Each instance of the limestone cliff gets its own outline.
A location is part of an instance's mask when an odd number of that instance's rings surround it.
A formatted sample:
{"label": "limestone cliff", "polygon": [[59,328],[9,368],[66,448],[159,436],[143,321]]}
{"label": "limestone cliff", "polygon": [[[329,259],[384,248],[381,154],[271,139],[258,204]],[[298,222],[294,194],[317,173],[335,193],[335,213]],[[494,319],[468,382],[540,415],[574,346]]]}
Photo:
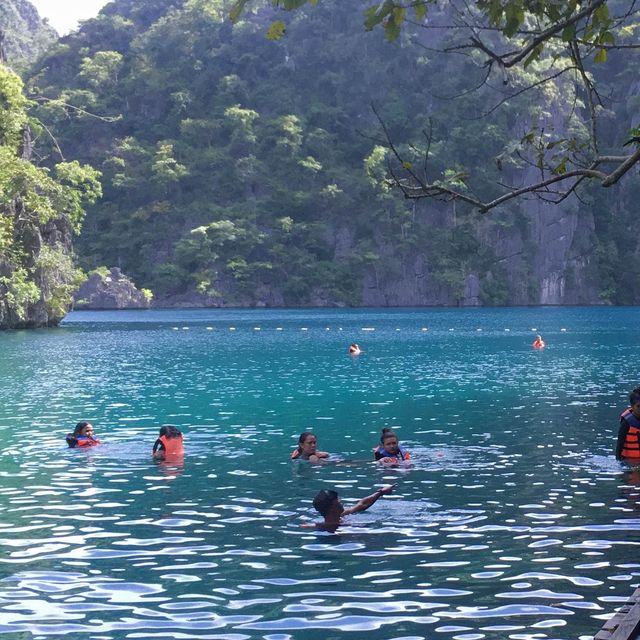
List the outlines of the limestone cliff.
{"label": "limestone cliff", "polygon": [[74,294],[74,309],[80,310],[87,309],[144,309],[150,307],[150,297],[136,288],[132,281],[117,268],[113,268],[106,273],[93,272]]}

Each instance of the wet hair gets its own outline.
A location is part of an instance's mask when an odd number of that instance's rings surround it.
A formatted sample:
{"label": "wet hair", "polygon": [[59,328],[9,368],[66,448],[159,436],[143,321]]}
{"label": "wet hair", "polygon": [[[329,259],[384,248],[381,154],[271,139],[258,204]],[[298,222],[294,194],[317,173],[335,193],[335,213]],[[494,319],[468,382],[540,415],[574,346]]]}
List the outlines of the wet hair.
{"label": "wet hair", "polygon": [[316,496],[313,501],[314,508],[324,517],[328,514],[332,505],[338,498],[338,493],[333,490],[321,490]]}
{"label": "wet hair", "polygon": [[88,426],[92,426],[90,422],[88,421],[81,421],[76,424],[73,433],[74,436],[82,435],[82,432],[84,428]]}
{"label": "wet hair", "polygon": [[637,387],[631,391],[629,397],[629,402],[631,406],[640,403],[640,387]]}
{"label": "wet hair", "polygon": [[314,432],[309,431],[305,431],[300,434],[298,442],[298,447],[300,448],[303,443],[304,443],[308,436],[315,436]]}
{"label": "wet hair", "polygon": [[164,436],[168,438],[172,438],[181,437],[182,435],[181,431],[176,427],[172,425],[164,425],[160,427],[159,436]]}
{"label": "wet hair", "polygon": [[382,431],[380,439],[381,444],[385,444],[384,443],[385,440],[391,437],[397,437],[396,433],[391,429],[386,427],[381,430]]}

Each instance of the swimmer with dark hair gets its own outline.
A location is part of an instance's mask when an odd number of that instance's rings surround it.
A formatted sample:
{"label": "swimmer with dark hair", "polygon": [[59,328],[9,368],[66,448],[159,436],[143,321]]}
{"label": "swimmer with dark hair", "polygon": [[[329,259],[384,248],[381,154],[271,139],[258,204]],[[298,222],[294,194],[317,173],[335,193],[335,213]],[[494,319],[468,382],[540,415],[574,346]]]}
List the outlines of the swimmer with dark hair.
{"label": "swimmer with dark hair", "polygon": [[291,457],[292,460],[306,460],[313,463],[320,462],[321,459],[329,458],[330,453],[317,450],[317,438],[311,431],[305,431],[300,434],[297,448],[292,452]]}
{"label": "swimmer with dark hair", "polygon": [[183,436],[180,430],[176,427],[172,425],[163,425],[159,431],[159,437],[154,444],[152,453],[154,458],[164,459],[168,456],[180,456],[184,454],[183,443]]}
{"label": "swimmer with dark hair", "polygon": [[396,464],[399,462],[409,460],[411,457],[410,453],[401,448],[397,436],[393,430],[389,428],[383,428],[380,440],[380,445],[374,449],[374,456],[377,461],[384,464]]}
{"label": "swimmer with dark hair", "polygon": [[373,505],[378,499],[384,495],[390,494],[394,490],[394,485],[388,485],[378,490],[374,493],[358,501],[353,507],[345,508],[340,500],[337,492],[333,490],[323,490],[318,493],[314,499],[313,504],[315,508],[324,518],[323,522],[304,524],[300,525],[305,528],[314,528],[334,533],[342,522],[342,520],[345,516],[364,511]]}
{"label": "swimmer with dark hair", "polygon": [[100,440],[94,436],[94,432],[92,424],[87,421],[82,421],[77,423],[72,433],[67,434],[66,441],[70,448],[86,448],[95,446],[100,444]]}
{"label": "swimmer with dark hair", "polygon": [[363,352],[357,343],[352,343],[350,346],[348,351],[350,355],[355,355],[353,356],[359,355]]}

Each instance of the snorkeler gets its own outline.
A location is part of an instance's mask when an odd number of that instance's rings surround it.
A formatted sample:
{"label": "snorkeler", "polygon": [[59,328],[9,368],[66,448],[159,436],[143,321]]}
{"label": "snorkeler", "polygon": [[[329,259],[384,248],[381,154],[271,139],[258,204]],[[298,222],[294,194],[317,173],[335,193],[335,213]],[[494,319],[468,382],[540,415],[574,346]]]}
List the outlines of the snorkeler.
{"label": "snorkeler", "polygon": [[159,437],[153,445],[153,454],[154,458],[165,458],[168,456],[179,456],[184,454],[183,443],[183,436],[181,432],[177,427],[170,425],[164,425],[160,428]]}
{"label": "snorkeler", "polygon": [[315,528],[334,533],[342,522],[342,517],[367,510],[371,506],[382,496],[389,494],[393,491],[395,485],[389,485],[377,490],[376,492],[360,500],[354,506],[345,509],[336,491],[332,490],[321,490],[312,501],[315,508],[324,518],[323,522],[303,524],[301,526],[307,528]]}
{"label": "snorkeler", "polygon": [[312,432],[306,431],[300,434],[297,448],[292,452],[291,457],[292,460],[308,460],[309,462],[316,463],[323,459],[329,458],[329,452],[317,451],[317,438]]}
{"label": "snorkeler", "polygon": [[83,448],[92,447],[100,444],[100,440],[94,436],[93,425],[87,421],[81,421],[76,424],[73,433],[66,434],[66,442],[70,448]]}
{"label": "snorkeler", "polygon": [[375,460],[384,464],[396,464],[399,462],[408,460],[412,457],[409,452],[402,449],[395,433],[391,428],[383,428],[380,440],[380,445],[374,449]]}

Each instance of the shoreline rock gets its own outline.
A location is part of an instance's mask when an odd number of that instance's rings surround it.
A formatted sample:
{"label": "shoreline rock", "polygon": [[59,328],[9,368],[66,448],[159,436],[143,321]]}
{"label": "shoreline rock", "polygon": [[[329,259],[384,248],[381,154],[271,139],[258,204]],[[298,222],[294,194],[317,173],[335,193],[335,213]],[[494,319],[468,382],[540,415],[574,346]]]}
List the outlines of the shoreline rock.
{"label": "shoreline rock", "polygon": [[119,268],[114,267],[105,274],[98,271],[93,272],[89,277],[79,288],[74,295],[73,310],[103,310],[126,309],[148,309],[151,305],[151,295],[137,288],[134,284]]}

